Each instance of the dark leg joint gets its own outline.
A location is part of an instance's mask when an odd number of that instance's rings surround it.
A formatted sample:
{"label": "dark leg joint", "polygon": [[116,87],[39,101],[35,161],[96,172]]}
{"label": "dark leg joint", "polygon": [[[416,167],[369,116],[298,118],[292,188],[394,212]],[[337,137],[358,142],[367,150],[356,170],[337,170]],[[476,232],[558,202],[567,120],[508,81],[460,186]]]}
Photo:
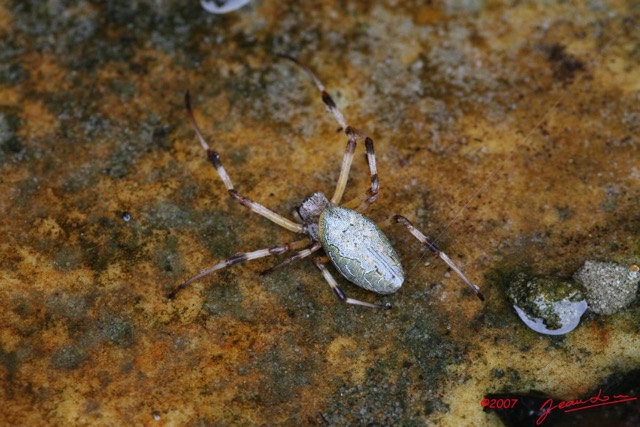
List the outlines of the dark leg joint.
{"label": "dark leg joint", "polygon": [[337,106],[331,97],[326,91],[322,91],[322,99],[325,104],[330,108],[333,109],[337,109]]}
{"label": "dark leg joint", "polygon": [[356,139],[356,133],[355,129],[350,126],[347,126],[344,130],[346,135],[351,139]]}
{"label": "dark leg joint", "polygon": [[247,257],[245,253],[239,253],[228,259],[225,263],[226,266],[232,266],[239,263],[246,261],[247,261]]}
{"label": "dark leg joint", "polygon": [[251,200],[246,197],[241,195],[234,189],[227,190],[231,196],[241,204],[246,207],[250,207],[252,202],[251,201]]}
{"label": "dark leg joint", "polygon": [[337,296],[341,301],[345,301],[346,299],[346,295],[338,288],[336,287],[332,289],[334,290],[334,291]]}
{"label": "dark leg joint", "polygon": [[185,105],[186,110],[191,114],[191,101],[190,92],[187,90],[185,93],[184,97]]}
{"label": "dark leg joint", "polygon": [[209,160],[214,166],[217,169],[221,168],[222,164],[220,159],[220,155],[216,152],[212,150],[208,149],[207,150],[207,156]]}
{"label": "dark leg joint", "polygon": [[174,290],[168,294],[167,295],[167,299],[172,300],[174,300],[176,296],[176,294],[184,287],[181,285],[177,287]]}
{"label": "dark leg joint", "polygon": [[406,226],[412,226],[410,222],[404,217],[400,215],[394,215],[393,217],[393,221],[397,223],[400,223]]}
{"label": "dark leg joint", "polygon": [[427,240],[424,244],[431,252],[436,254],[440,252],[439,248],[434,244]]}
{"label": "dark leg joint", "polygon": [[379,187],[379,179],[377,174],[375,174],[371,176],[371,195],[374,195],[378,193]]}
{"label": "dark leg joint", "polygon": [[374,151],[373,142],[370,137],[366,137],[365,140],[365,145],[367,153],[371,155],[374,155]]}

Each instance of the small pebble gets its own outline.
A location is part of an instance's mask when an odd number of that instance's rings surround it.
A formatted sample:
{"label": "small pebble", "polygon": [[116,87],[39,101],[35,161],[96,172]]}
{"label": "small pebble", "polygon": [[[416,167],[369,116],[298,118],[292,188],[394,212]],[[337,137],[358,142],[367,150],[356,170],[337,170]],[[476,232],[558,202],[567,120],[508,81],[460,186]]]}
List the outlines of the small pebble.
{"label": "small pebble", "polygon": [[507,294],[516,312],[524,323],[530,328],[539,333],[550,335],[560,335],[568,333],[577,327],[583,314],[588,307],[586,300],[578,286],[570,282],[551,277],[529,275],[522,273],[517,273],[512,281]]}
{"label": "small pebble", "polygon": [[598,314],[609,315],[616,313],[630,305],[635,300],[640,280],[637,265],[627,266],[614,263],[588,260],[573,276],[574,280],[583,285],[585,289],[585,295],[592,311]]}

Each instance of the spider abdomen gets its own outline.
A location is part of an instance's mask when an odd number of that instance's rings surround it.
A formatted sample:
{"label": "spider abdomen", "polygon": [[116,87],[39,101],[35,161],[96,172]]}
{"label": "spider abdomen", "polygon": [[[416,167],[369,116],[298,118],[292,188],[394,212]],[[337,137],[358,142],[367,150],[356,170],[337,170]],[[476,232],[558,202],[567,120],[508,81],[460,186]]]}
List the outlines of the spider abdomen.
{"label": "spider abdomen", "polygon": [[319,220],[319,238],[324,250],[336,268],[346,279],[363,288],[381,294],[390,294],[395,292],[402,286],[404,279],[404,272],[398,255],[385,235],[372,220],[353,210],[338,206],[328,206],[321,214]]}

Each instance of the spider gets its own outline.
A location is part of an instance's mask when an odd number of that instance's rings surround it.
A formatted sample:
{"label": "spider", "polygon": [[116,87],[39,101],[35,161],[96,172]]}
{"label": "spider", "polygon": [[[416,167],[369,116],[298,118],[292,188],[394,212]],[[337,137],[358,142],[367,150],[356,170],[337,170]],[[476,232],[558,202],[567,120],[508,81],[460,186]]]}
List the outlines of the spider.
{"label": "spider", "polygon": [[[390,309],[392,304],[374,304],[347,297],[325,265],[331,261],[340,274],[353,283],[367,290],[384,295],[396,292],[404,283],[404,272],[398,255],[381,229],[370,219],[357,211],[365,211],[378,197],[379,185],[373,141],[370,137],[349,125],[322,83],[310,69],[289,55],[279,55],[295,64],[307,73],[321,94],[322,100],[348,139],[337,184],[331,200],[318,191],[305,198],[297,209],[297,222],[291,221],[243,195],[236,190],[222,164],[220,155],[209,147],[193,114],[189,92],[185,92],[185,106],[189,120],[209,160],[215,168],[231,197],[243,206],[284,228],[297,234],[306,235],[305,239],[250,252],[239,253],[208,268],[179,284],[167,296],[172,300],[179,291],[195,281],[216,271],[243,262],[272,255],[279,255],[291,251],[298,251],[282,262],[263,272],[269,272],[307,257],[323,249],[327,256],[313,258],[314,263],[339,299],[345,303],[377,309]],[[364,140],[367,161],[370,173],[370,187],[362,198],[353,200],[341,206],[342,201],[358,140]],[[480,299],[484,300],[479,288],[470,281],[444,252],[439,249],[405,217],[396,214],[391,221],[401,224],[415,237],[432,252],[440,257],[470,288]]]}

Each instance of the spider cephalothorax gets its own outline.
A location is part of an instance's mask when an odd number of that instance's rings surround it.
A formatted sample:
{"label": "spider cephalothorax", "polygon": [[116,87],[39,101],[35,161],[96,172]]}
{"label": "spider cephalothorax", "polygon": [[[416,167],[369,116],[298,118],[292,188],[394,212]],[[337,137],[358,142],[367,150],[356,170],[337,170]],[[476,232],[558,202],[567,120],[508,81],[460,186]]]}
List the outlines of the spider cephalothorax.
{"label": "spider cephalothorax", "polygon": [[317,192],[305,198],[297,210],[297,211],[304,225],[303,226],[304,232],[310,236],[315,241],[319,241],[318,230],[318,223],[320,216],[324,210],[330,206],[331,204],[324,194]]}

